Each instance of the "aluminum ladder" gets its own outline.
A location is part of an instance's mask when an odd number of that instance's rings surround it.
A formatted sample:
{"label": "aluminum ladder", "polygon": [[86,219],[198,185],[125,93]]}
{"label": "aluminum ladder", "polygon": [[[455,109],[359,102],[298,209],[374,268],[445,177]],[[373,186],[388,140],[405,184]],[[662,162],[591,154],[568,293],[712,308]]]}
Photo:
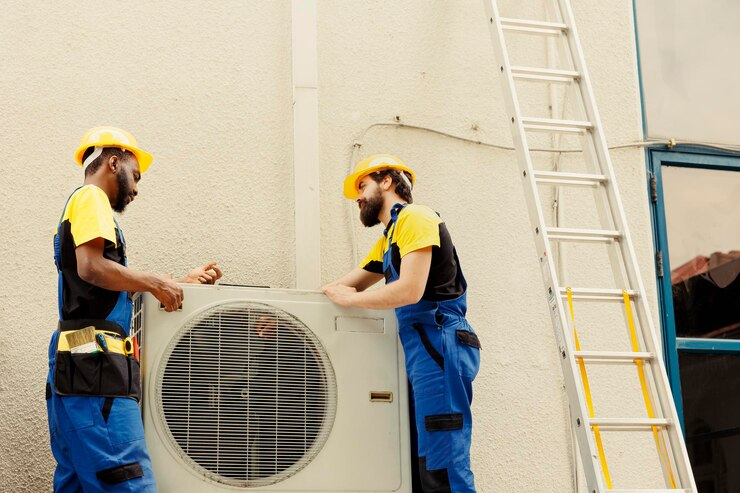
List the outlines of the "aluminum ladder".
{"label": "aluminum ladder", "polygon": [[[496,0],[484,0],[488,23],[504,91],[507,111],[544,281],[544,287],[556,336],[570,409],[570,419],[576,435],[589,493],[681,492],[693,493],[697,491],[650,312],[608,151],[569,0],[545,0],[544,20],[529,20],[501,17]],[[636,430],[652,434],[662,473],[657,479],[660,485],[630,485],[621,489],[611,480],[602,434]],[[587,371],[592,364],[636,365],[646,412],[642,417],[603,417],[598,415],[592,401]],[[629,327],[630,351],[583,351],[579,344],[573,303],[610,301],[624,304],[624,320]],[[614,279],[623,289],[561,286],[553,250],[569,242],[603,243],[609,246],[609,261]],[[585,229],[550,227],[546,225],[539,193],[543,186],[558,187],[588,187],[593,189],[601,229]],[[522,114],[516,83],[522,81],[533,84],[565,84],[575,97],[577,120],[535,117]],[[535,132],[558,139],[562,136],[578,136],[587,172],[580,173],[535,169],[527,137]],[[560,68],[553,67],[552,58],[542,67],[512,66],[506,40],[512,36],[543,37],[560,51]]]}

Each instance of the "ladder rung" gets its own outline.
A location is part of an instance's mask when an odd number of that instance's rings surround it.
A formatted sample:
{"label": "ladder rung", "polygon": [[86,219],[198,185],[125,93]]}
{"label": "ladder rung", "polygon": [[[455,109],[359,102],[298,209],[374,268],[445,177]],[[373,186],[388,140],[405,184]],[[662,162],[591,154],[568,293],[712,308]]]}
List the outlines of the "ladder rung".
{"label": "ladder rung", "polygon": [[[638,316],[646,343],[636,351],[629,351],[629,346],[613,346],[606,351],[575,351],[567,334],[570,324],[565,303],[571,295],[579,303],[612,303],[641,305],[645,295],[633,247],[624,227],[625,212],[619,198],[609,154],[591,85],[586,78],[587,70],[570,3],[558,0],[552,16],[526,15],[543,20],[530,20],[500,17],[496,1],[484,0],[486,17],[500,71],[511,129],[533,229],[540,233],[537,238],[538,250],[550,257],[549,248],[561,241],[602,242],[591,244],[609,246],[611,241],[621,249],[623,265],[613,265],[614,277],[625,278],[624,282],[608,282],[579,285],[587,287],[570,288],[567,280],[557,280],[552,257],[545,273],[545,291],[554,311],[553,324],[555,331],[569,341],[567,349],[558,344],[566,367],[563,372],[571,408],[579,414],[573,425],[578,438],[585,477],[589,478],[589,491],[604,488],[606,465],[597,430],[601,429],[613,434],[640,431],[648,440],[652,430],[658,436],[658,453],[665,482],[629,481],[633,483],[598,491],[602,493],[696,493],[696,487],[680,425],[680,420],[672,403],[661,352],[657,351],[652,316],[644,316],[644,306]],[[585,361],[603,365],[610,364],[647,366],[652,377],[648,384],[655,411],[608,413],[590,419],[586,375],[580,375],[576,367]],[[543,212],[539,193],[542,186],[590,188],[605,200],[601,216],[614,218],[592,226],[584,223],[571,225],[575,228],[549,228],[540,220]],[[579,137],[591,151],[580,173],[561,173],[556,167],[550,171],[538,171],[533,168],[530,153],[544,150],[532,145],[531,138],[540,137],[534,133],[542,133],[544,137]],[[517,93],[521,85],[558,85],[564,88],[575,87],[579,101],[577,111],[556,116],[543,112],[523,112]],[[523,38],[565,41],[572,63],[560,65],[530,62],[510,63],[512,52],[507,49],[508,40]],[[615,455],[632,453],[631,444],[624,444]],[[621,396],[614,394],[617,404]]]}
{"label": "ladder rung", "polygon": [[519,79],[523,79],[537,81],[563,83],[569,83],[579,79],[580,75],[577,71],[526,67],[518,66],[511,67],[512,77]]}
{"label": "ladder rung", "polygon": [[590,187],[594,187],[606,183],[607,179],[606,175],[594,174],[572,173],[563,172],[541,171],[534,171],[534,179],[539,183],[545,184],[562,185]]}
{"label": "ladder rung", "polygon": [[[585,300],[608,301],[623,301],[623,297],[622,290],[618,289],[577,288],[572,288],[571,290],[573,299]],[[638,292],[633,290],[626,290],[631,299],[638,296]],[[560,288],[560,293],[562,297],[567,298],[567,292],[566,288]]]}
{"label": "ladder rung", "polygon": [[569,133],[582,133],[593,128],[592,123],[587,121],[564,120],[529,117],[524,117],[521,119],[525,130],[550,132]]}
{"label": "ladder rung", "polygon": [[621,233],[616,230],[579,229],[567,228],[546,228],[545,230],[549,239],[553,240],[566,241],[602,242],[609,242],[621,238]]}
{"label": "ladder rung", "polygon": [[508,18],[500,18],[501,27],[505,30],[533,34],[557,36],[568,31],[567,25],[560,23]]}
{"label": "ladder rung", "polygon": [[573,353],[575,358],[582,358],[586,361],[606,361],[620,363],[631,363],[636,360],[647,361],[651,361],[655,359],[655,353],[649,352],[606,351],[605,351],[577,351]]}
{"label": "ladder rung", "polygon": [[664,418],[589,418],[587,423],[591,426],[598,426],[603,429],[623,430],[626,431],[631,430],[648,429],[655,426],[660,427],[666,427],[671,425],[671,421]]}

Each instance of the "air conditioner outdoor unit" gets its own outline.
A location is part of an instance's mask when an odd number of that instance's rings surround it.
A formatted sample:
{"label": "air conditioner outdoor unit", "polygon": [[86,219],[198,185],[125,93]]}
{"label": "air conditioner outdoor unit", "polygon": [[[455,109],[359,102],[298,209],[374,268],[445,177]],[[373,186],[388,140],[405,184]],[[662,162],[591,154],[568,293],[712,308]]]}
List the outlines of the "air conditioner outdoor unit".
{"label": "air conditioner outdoor unit", "polygon": [[135,302],[133,330],[140,334],[143,383],[143,414],[146,437],[158,486],[161,493],[286,492],[411,492],[406,376],[393,312],[340,308],[319,292],[245,287],[186,285],[182,310],[167,314],[152,295],[141,295]]}

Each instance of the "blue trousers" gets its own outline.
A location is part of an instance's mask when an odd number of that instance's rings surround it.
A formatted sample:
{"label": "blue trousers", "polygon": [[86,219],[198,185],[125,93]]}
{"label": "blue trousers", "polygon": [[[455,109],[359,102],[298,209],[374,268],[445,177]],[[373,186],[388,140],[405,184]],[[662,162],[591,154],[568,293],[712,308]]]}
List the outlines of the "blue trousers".
{"label": "blue trousers", "polygon": [[480,351],[477,338],[464,317],[448,314],[437,314],[437,320],[432,323],[403,323],[414,318],[424,320],[424,317],[399,317],[399,332],[405,355],[407,372],[411,385],[417,435],[419,478],[424,493],[475,493],[474,476],[470,466],[470,452],[472,429],[472,417],[470,406],[472,399],[472,382],[478,372],[480,361]]}
{"label": "blue trousers", "polygon": [[137,492],[154,493],[156,489],[151,463],[146,446],[141,415],[138,404],[134,399],[79,396],[60,396],[53,391],[54,357],[58,335],[58,331],[52,338],[49,351],[50,357],[50,371],[47,380],[47,407],[51,448],[57,464],[54,476],[54,493],[77,493],[81,492],[108,493]]}

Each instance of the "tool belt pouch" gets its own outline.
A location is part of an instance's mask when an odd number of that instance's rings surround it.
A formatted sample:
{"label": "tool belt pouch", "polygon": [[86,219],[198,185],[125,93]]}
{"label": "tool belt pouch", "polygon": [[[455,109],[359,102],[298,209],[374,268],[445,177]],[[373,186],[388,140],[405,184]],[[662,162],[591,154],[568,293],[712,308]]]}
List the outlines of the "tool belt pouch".
{"label": "tool belt pouch", "polygon": [[55,391],[60,395],[126,397],[130,397],[139,401],[141,397],[140,372],[140,365],[134,358],[120,354],[107,352],[87,353],[72,353],[68,351],[56,351],[56,366],[54,378]]}
{"label": "tool belt pouch", "polygon": [[[57,350],[54,380],[54,387],[57,394],[68,396],[89,396],[128,397],[140,401],[141,397],[140,366],[133,356],[111,351],[101,351],[90,353],[74,353],[67,350]],[[60,338],[65,336],[61,333]]]}

